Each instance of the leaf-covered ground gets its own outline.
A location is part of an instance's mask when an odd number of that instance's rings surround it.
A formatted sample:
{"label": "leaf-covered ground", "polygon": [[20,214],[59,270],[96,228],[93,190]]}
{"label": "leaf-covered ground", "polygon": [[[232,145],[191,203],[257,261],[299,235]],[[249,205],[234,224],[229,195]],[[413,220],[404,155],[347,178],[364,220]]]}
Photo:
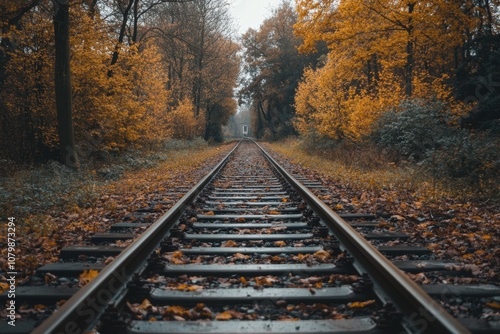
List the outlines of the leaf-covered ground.
{"label": "leaf-covered ground", "polygon": [[[71,171],[56,163],[43,166],[35,170],[20,172],[11,177],[0,180],[0,190],[2,219],[4,223],[1,228],[7,230],[8,217],[15,217],[16,229],[16,269],[19,273],[17,284],[28,278],[39,266],[58,260],[59,251],[65,246],[83,244],[88,241],[91,234],[105,231],[114,223],[122,222],[127,215],[148,205],[149,200],[177,187],[193,187],[235,144],[230,143],[216,147],[186,147],[181,150],[171,150],[152,157],[147,155],[131,157],[123,165],[101,166],[97,169],[88,168],[79,172]],[[6,270],[7,253],[6,240],[0,240],[0,247],[2,254],[0,261],[0,270]],[[167,204],[176,198],[164,198],[164,206],[158,209],[163,213],[171,206]],[[7,287],[4,277],[0,276],[0,291]]]}
{"label": "leaf-covered ground", "polygon": [[389,166],[383,169],[364,171],[305,153],[289,142],[266,145],[282,163],[294,163],[300,173],[322,180],[334,195],[331,199],[333,208],[340,212],[357,212],[376,213],[381,219],[384,229],[404,232],[410,235],[409,243],[433,249],[433,259],[451,260],[460,263],[460,269],[469,273],[464,277],[427,277],[422,274],[412,278],[420,283],[426,284],[433,283],[500,283],[500,248],[497,243],[500,238],[500,212],[498,203],[493,200],[481,203],[474,203],[472,199],[466,201],[450,196],[437,195],[428,182],[416,183],[411,173]]}

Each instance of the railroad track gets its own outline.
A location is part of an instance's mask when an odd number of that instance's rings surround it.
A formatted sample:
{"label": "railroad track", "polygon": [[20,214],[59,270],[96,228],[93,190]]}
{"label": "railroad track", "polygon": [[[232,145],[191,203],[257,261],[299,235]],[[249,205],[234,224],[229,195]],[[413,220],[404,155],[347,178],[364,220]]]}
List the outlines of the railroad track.
{"label": "railroad track", "polygon": [[[382,229],[375,215],[363,213],[338,215],[316,196],[326,199],[332,197],[320,182],[289,173],[252,141],[242,142],[193,188],[189,190],[162,216],[152,224],[146,223],[147,210],[135,213],[133,221],[113,225],[111,232],[92,235],[92,245],[68,247],[60,251],[62,261],[41,267],[38,271],[40,276],[77,277],[85,270],[97,270],[101,273],[81,289],[40,286],[17,287],[17,301],[31,305],[68,300],[61,306],[48,308],[46,314],[24,319],[16,327],[16,333],[81,333],[91,329],[104,333],[336,333],[353,332],[374,333],[429,332],[440,333],[497,332],[499,324],[472,317],[457,320],[443,308],[451,298],[498,298],[500,289],[491,285],[417,285],[404,273],[438,272],[444,275],[465,275],[458,264],[433,260],[429,249],[404,244],[384,245],[384,241],[405,240],[408,235]],[[137,238],[125,249],[111,245],[118,240],[128,240]],[[5,333],[13,329],[3,326],[0,332]],[[180,187],[177,194],[185,193]]]}

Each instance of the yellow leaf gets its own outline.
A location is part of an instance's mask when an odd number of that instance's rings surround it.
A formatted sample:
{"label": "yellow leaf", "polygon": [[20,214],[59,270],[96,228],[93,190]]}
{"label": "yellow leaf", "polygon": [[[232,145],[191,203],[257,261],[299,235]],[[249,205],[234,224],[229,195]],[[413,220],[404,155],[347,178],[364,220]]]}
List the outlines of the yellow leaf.
{"label": "yellow leaf", "polygon": [[4,282],[0,282],[0,293],[4,293],[3,292],[8,290],[9,288],[9,284]]}
{"label": "yellow leaf", "polygon": [[91,269],[89,270],[84,270],[84,271],[79,277],[79,285],[82,286],[83,286],[92,281],[99,273],[97,270],[93,270]]}
{"label": "yellow leaf", "polygon": [[149,310],[153,306],[149,300],[148,299],[144,299],[142,303],[138,306],[139,309],[144,310]]}

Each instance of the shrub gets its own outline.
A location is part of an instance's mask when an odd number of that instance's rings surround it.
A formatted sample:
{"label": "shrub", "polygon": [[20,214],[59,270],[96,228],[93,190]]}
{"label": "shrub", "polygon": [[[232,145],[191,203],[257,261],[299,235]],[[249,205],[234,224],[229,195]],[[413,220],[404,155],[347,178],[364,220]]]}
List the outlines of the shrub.
{"label": "shrub", "polygon": [[450,125],[451,113],[440,103],[417,100],[403,102],[396,109],[388,111],[381,119],[376,130],[373,135],[376,142],[385,149],[393,150],[403,158],[416,162],[424,170],[430,172],[435,181],[453,188],[474,193],[478,192],[493,193],[498,190],[497,179],[500,174],[500,139],[491,132],[485,132],[477,134],[465,129]]}
{"label": "shrub", "polygon": [[440,149],[436,151],[424,161],[423,167],[431,168],[435,178],[444,181],[455,183],[455,188],[470,192],[483,192],[486,196],[490,193],[498,193],[498,175],[500,175],[500,139],[494,136],[490,133],[484,133],[476,134],[463,129],[457,129],[445,137],[441,138],[440,143]]}
{"label": "shrub", "polygon": [[446,110],[443,104],[436,102],[431,102],[420,100],[408,100],[403,102],[396,108],[388,111],[381,117],[378,123],[377,129],[374,134],[374,139],[381,147],[395,151],[404,158],[417,162],[421,161],[427,157],[429,153],[437,149],[442,138],[449,135],[450,128],[447,124],[447,118],[451,115]]}

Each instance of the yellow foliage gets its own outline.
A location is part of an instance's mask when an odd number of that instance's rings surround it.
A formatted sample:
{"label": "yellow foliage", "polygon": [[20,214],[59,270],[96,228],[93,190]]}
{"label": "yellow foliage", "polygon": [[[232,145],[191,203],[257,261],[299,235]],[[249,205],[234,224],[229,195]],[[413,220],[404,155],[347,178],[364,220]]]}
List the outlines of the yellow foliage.
{"label": "yellow foliage", "polygon": [[180,102],[178,106],[167,114],[166,119],[169,136],[178,139],[191,139],[202,134],[203,124],[201,117],[195,117],[194,112],[194,106],[189,99],[185,99]]}
{"label": "yellow foliage", "polygon": [[296,93],[295,102],[297,116],[295,124],[301,134],[313,132],[339,140],[345,139],[358,140],[371,131],[374,124],[384,111],[398,105],[401,100],[410,97],[434,98],[456,104],[452,99],[451,88],[447,83],[454,67],[454,51],[463,41],[464,33],[473,26],[474,20],[464,14],[459,3],[444,1],[422,1],[409,3],[405,1],[371,1],[297,0],[298,21],[294,28],[295,34],[304,40],[300,50],[304,52],[313,52],[318,41],[325,41],[330,51],[323,67],[306,71]]}

